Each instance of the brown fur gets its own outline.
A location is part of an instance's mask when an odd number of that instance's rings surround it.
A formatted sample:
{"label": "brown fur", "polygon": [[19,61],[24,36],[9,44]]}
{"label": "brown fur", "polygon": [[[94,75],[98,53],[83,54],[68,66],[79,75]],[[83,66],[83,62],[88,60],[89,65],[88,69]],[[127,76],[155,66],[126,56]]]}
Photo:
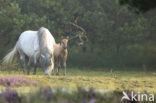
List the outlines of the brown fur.
{"label": "brown fur", "polygon": [[67,45],[68,45],[68,41],[69,37],[64,38],[63,36],[61,42],[61,43],[56,44],[54,47],[54,54],[57,67],[57,73],[55,74],[59,75],[59,70],[61,66],[61,62],[62,62],[64,71],[64,75],[66,75],[66,62],[68,54]]}

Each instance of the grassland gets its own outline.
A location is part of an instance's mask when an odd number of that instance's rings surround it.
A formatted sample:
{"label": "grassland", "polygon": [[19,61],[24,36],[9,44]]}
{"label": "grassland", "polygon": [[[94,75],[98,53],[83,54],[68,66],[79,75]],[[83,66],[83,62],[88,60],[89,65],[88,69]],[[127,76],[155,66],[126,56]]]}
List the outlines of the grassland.
{"label": "grassland", "polygon": [[[118,91],[126,90],[145,91],[152,92],[156,92],[156,72],[140,71],[129,71],[117,70],[110,72],[109,70],[99,69],[81,69],[73,68],[67,70],[67,76],[63,76],[63,72],[62,74],[61,72],[59,76],[54,75],[50,76],[44,76],[42,71],[38,71],[37,74],[38,75],[23,75],[22,71],[4,71],[6,70],[0,71],[0,77],[5,76],[10,76],[25,77],[34,80],[38,82],[38,85],[36,86],[16,86],[10,88],[16,89],[18,92],[25,93],[34,91],[40,87],[44,87],[46,86],[54,88],[67,88],[73,90],[74,90],[78,87],[83,87],[88,88],[92,87],[98,89],[96,90],[105,91],[109,91],[120,90]],[[0,84],[0,88],[5,90],[6,86]]]}

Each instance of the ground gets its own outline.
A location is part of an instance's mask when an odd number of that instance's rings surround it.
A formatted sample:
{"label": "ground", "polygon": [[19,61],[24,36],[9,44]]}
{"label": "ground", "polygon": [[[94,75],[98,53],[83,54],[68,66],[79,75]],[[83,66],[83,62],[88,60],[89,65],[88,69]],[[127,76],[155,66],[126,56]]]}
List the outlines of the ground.
{"label": "ground", "polygon": [[[73,90],[74,90],[78,87],[83,87],[87,88],[91,87],[95,88],[100,91],[112,91],[117,90],[121,91],[126,90],[145,91],[152,92],[156,90],[156,72],[140,71],[135,71],[117,70],[111,71],[103,69],[83,69],[74,68],[70,69],[67,69],[67,76],[63,76],[63,70],[62,73],[61,72],[59,76],[54,75],[50,76],[46,76],[42,75],[45,73],[39,71],[38,70],[37,75],[22,75],[24,74],[20,71],[10,71],[6,70],[0,71],[0,77],[6,76],[10,76],[25,77],[31,79],[38,82],[37,86],[17,86],[11,87],[17,90],[18,92],[23,93],[31,92],[37,89],[37,87],[49,86],[55,88],[59,88],[57,87],[63,88],[67,88]],[[6,86],[0,84],[0,88],[4,90]]]}

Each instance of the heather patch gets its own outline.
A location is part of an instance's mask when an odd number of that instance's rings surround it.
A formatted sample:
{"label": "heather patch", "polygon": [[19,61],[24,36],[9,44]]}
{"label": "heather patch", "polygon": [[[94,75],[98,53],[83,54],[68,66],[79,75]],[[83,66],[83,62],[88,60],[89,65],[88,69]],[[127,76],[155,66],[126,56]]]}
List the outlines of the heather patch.
{"label": "heather patch", "polygon": [[24,77],[18,76],[19,77],[15,76],[2,76],[4,77],[0,77],[0,85],[7,86],[14,86],[12,87],[17,86],[34,86],[38,84],[39,83],[35,81]]}
{"label": "heather patch", "polygon": [[[78,87],[90,88],[91,87],[102,90],[107,91],[121,90],[120,91],[126,90],[145,91],[145,90],[151,92],[156,90],[156,73],[154,72],[146,72],[124,71],[118,71],[108,72],[100,70],[95,70],[97,71],[91,70],[86,70],[88,69],[83,70],[75,69],[71,69],[69,68],[67,76],[61,76],[63,75],[58,76],[54,75],[49,76],[45,76],[43,75],[44,73],[39,71],[38,73],[37,71],[37,75],[23,75],[23,72],[19,72],[15,71],[11,72],[5,71],[0,71],[0,87],[3,88],[7,86],[12,87],[18,91],[22,93],[27,93],[30,91],[34,91],[38,89],[38,87],[44,86],[48,86],[54,88],[58,87],[67,88],[74,90]],[[4,78],[11,78],[13,77],[20,78],[24,78],[28,80],[29,82],[23,82],[19,84],[10,84],[14,81],[12,80],[4,80]],[[34,84],[29,81],[33,81],[38,82]],[[63,69],[62,72],[63,74]]]}
{"label": "heather patch", "polygon": [[[111,92],[104,92],[102,93],[95,90],[97,89],[92,88],[86,89],[82,87],[77,88],[77,91],[69,92],[70,90],[66,88],[66,91],[61,88],[57,88],[43,87],[41,88],[35,92],[31,93],[33,92],[28,93],[25,95],[19,95],[18,92],[10,90],[11,89],[6,89],[5,91],[0,94],[0,101],[3,101],[3,103],[155,103],[153,102],[147,102],[149,101],[143,102],[139,102],[133,101],[133,102],[129,100],[124,99],[122,102],[121,99],[123,96],[123,95],[122,91],[116,91],[118,90]],[[131,91],[128,90],[125,91],[128,95]],[[147,94],[149,93],[145,92],[143,92]],[[154,96],[156,96],[155,94]],[[131,98],[130,96],[129,98]]]}
{"label": "heather patch", "polygon": [[6,89],[3,93],[2,91],[2,95],[4,99],[5,99],[7,103],[20,103],[21,99],[21,98],[16,91],[12,91],[8,89]]}

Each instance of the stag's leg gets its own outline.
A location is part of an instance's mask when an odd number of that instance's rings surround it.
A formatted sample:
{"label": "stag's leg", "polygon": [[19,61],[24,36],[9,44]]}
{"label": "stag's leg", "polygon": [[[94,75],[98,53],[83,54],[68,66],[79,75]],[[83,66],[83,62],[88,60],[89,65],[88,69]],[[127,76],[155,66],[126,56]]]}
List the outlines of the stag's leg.
{"label": "stag's leg", "polygon": [[31,59],[30,57],[27,65],[28,66],[27,70],[28,68],[27,72],[27,75],[29,75],[31,66]]}
{"label": "stag's leg", "polygon": [[66,75],[66,58],[65,60],[64,58],[63,63],[64,75],[65,77]]}
{"label": "stag's leg", "polygon": [[25,74],[25,55],[21,54],[23,55],[20,55],[20,62],[23,70],[24,76]]}
{"label": "stag's leg", "polygon": [[56,75],[59,75],[60,63],[60,58],[57,58],[57,66]]}
{"label": "stag's leg", "polygon": [[58,75],[58,70],[59,72],[58,67],[58,56],[55,60],[57,61],[55,61],[56,63],[56,75]]}

